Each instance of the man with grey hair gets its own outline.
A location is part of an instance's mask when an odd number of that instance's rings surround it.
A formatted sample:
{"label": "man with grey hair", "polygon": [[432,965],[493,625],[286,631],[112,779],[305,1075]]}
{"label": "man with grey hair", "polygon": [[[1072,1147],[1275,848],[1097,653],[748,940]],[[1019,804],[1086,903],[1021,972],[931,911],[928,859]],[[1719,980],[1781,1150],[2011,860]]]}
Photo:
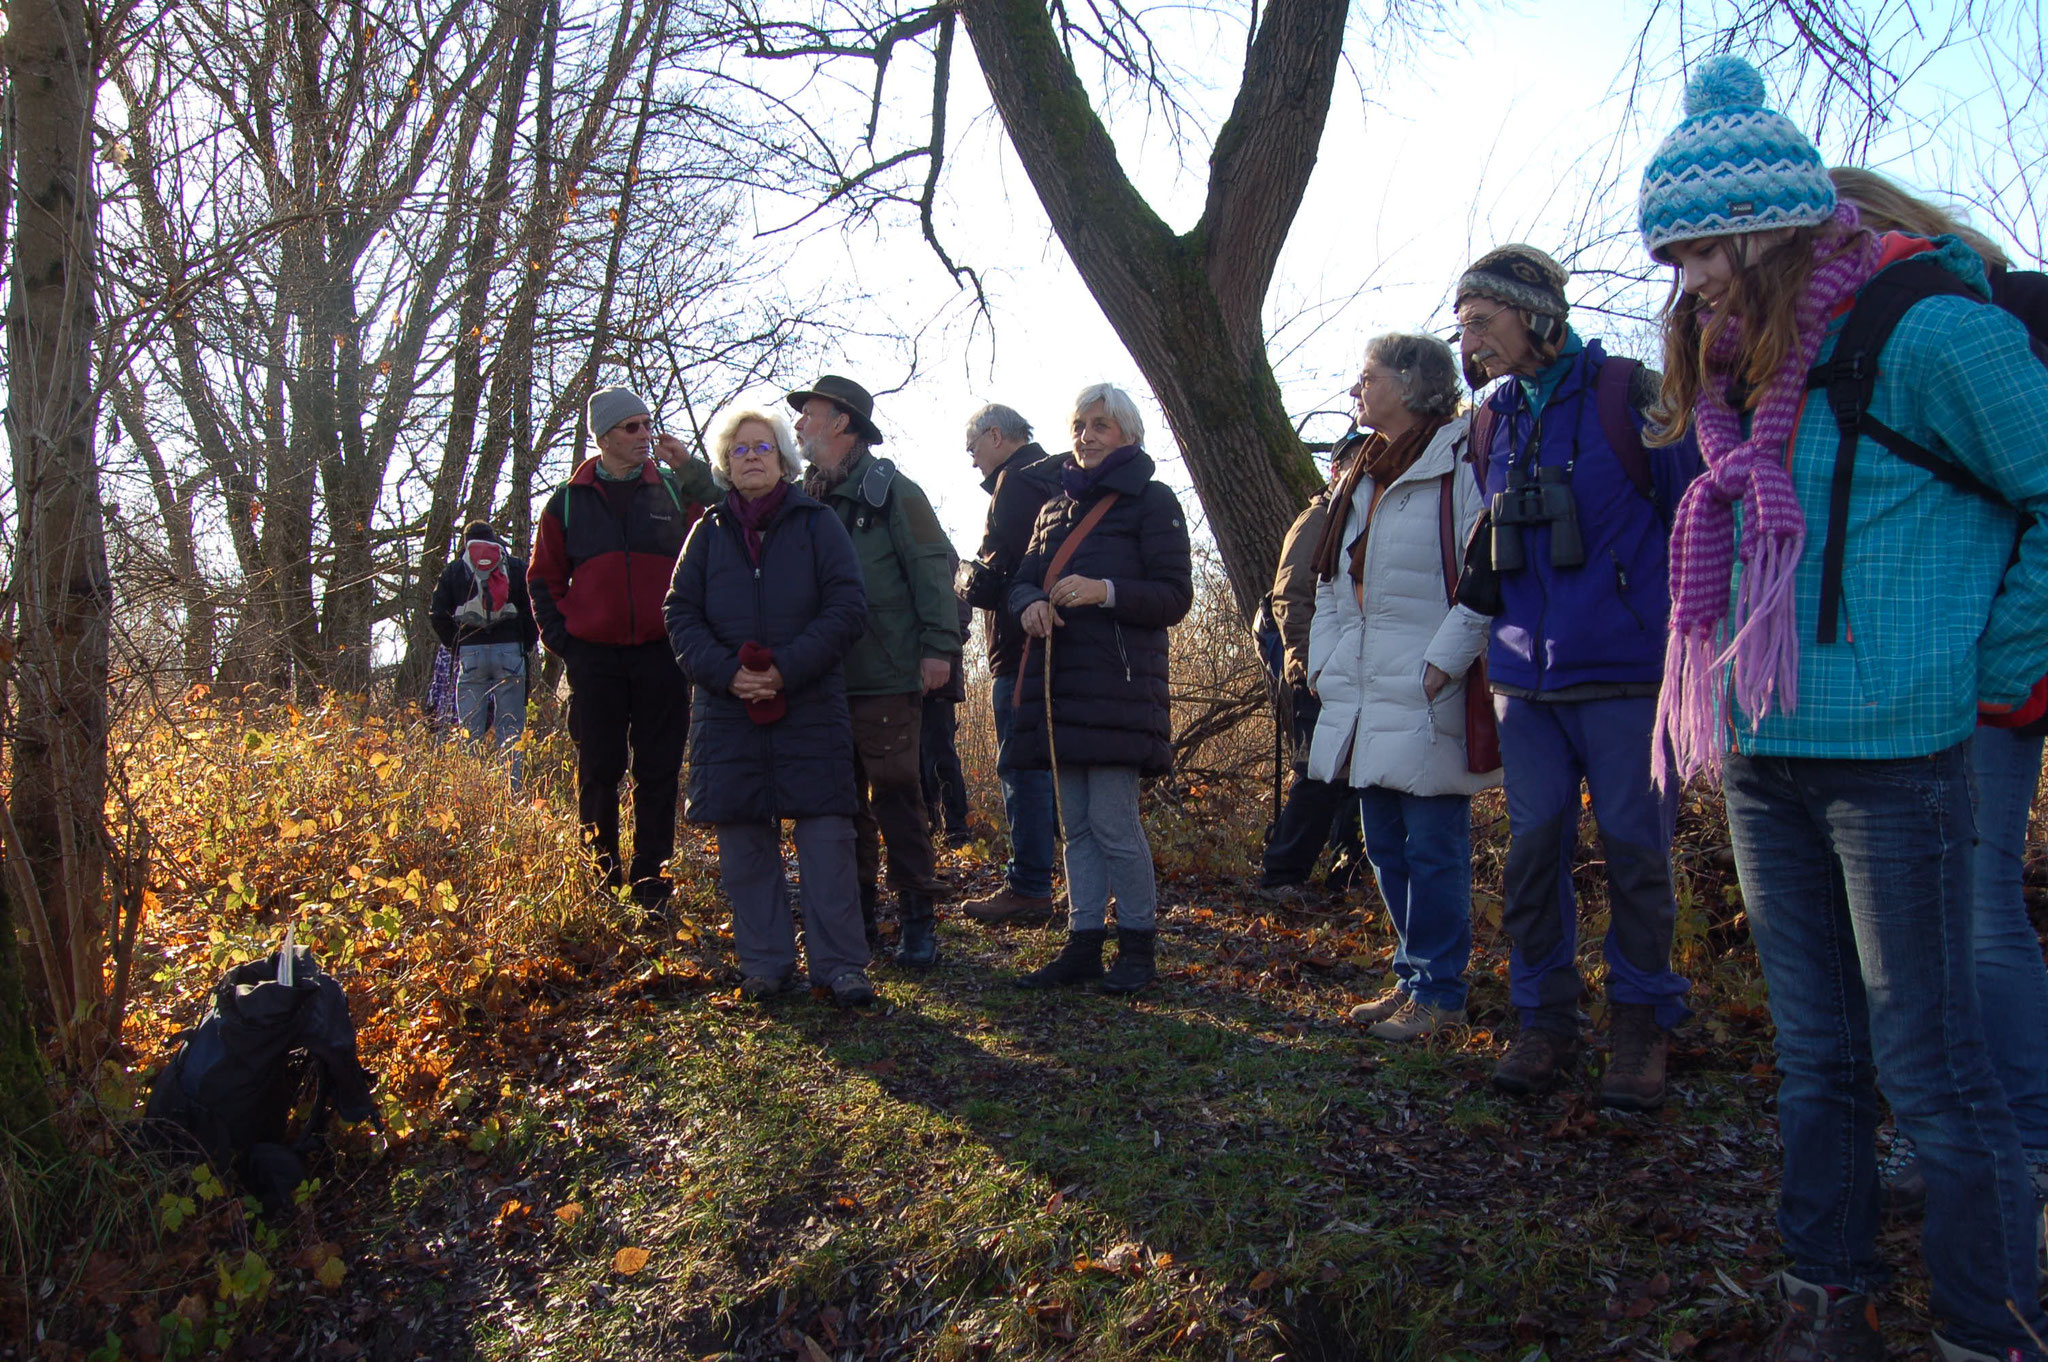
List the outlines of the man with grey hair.
{"label": "man with grey hair", "polygon": [[868,601],[867,631],[844,661],[845,682],[855,742],[856,844],[864,923],[874,933],[880,863],[876,836],[886,845],[890,882],[898,896],[900,932],[896,959],[913,968],[928,968],[937,961],[934,898],[942,893],[922,788],[919,740],[923,694],[945,685],[962,650],[957,603],[951,586],[953,550],[924,492],[872,449],[884,440],[872,417],[873,398],[859,383],[828,374],[785,399],[799,414],[794,431],[808,464],[803,490],[834,510],[854,542]]}
{"label": "man with grey hair", "polygon": [[[564,660],[571,688],[569,728],[577,749],[579,819],[607,890],[626,882],[652,922],[663,917],[671,887],[661,871],[673,851],[680,768],[689,727],[688,691],[670,648],[663,616],[664,597],[685,537],[701,510],[720,496],[712,471],[672,435],[657,435],[647,403],[626,387],[611,387],[594,392],[587,405],[587,426],[596,449],[549,498],[539,519],[528,577],[535,621],[545,646]],[[629,869],[622,866],[619,853],[619,789],[630,761],[634,779],[634,849]]]}
{"label": "man with grey hair", "polygon": [[1006,604],[1016,566],[1023,557],[1043,503],[1059,493],[1059,463],[1031,439],[1032,427],[1014,409],[990,402],[968,419],[965,448],[990,497],[983,540],[975,558],[965,565],[957,583],[964,602],[985,612],[983,625],[993,683],[993,711],[998,742],[998,770],[1012,850],[1001,892],[963,904],[965,915],[985,924],[1043,924],[1053,912],[1056,807],[1050,771],[1016,769],[1011,763],[1009,745],[1016,682],[1026,635]]}

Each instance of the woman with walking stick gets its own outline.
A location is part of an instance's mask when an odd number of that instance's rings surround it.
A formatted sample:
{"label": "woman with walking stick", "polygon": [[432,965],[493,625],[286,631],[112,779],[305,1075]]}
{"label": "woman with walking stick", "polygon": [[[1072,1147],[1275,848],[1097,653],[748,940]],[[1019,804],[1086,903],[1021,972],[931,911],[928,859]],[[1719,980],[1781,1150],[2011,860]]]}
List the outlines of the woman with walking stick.
{"label": "woman with walking stick", "polygon": [[[1053,770],[1066,846],[1065,865],[1071,910],[1067,943],[1055,959],[1017,982],[1037,989],[1099,980],[1107,992],[1135,992],[1155,980],[1156,888],[1151,855],[1139,815],[1139,780],[1170,769],[1168,629],[1184,617],[1193,601],[1191,555],[1185,518],[1174,493],[1154,477],[1155,465],[1142,449],[1143,423],[1131,398],[1115,386],[1100,384],[1082,390],[1073,411],[1074,452],[1062,465],[1062,493],[1042,508],[1008,602],[1028,636],[1012,730],[1018,768]],[[1102,963],[1111,895],[1117,904],[1118,956],[1106,975]]]}

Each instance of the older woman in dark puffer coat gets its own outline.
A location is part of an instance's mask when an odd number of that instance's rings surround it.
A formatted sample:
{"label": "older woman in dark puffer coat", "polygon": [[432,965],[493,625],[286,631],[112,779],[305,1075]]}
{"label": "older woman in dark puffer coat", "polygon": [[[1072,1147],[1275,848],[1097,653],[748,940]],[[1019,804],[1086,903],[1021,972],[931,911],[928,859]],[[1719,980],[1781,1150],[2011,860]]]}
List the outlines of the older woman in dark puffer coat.
{"label": "older woman in dark puffer coat", "polygon": [[678,664],[695,684],[685,818],[716,825],[724,890],[731,904],[744,995],[759,999],[790,989],[797,958],[781,857],[780,820],[794,819],[810,983],[828,989],[843,1007],[872,1003],[855,868],[853,743],[840,662],[865,631],[866,601],[854,545],[836,516],[794,484],[801,470],[780,416],[743,410],[725,420],[713,442],[713,471],[732,490],[695,525],[678,561],[664,613]]}
{"label": "older woman in dark puffer coat", "polygon": [[[1030,639],[1019,679],[1011,739],[1016,767],[1055,770],[1063,825],[1070,914],[1068,941],[1058,958],[1018,982],[1041,989],[1099,979],[1108,992],[1135,992],[1155,979],[1156,882],[1137,802],[1141,777],[1166,773],[1171,763],[1167,630],[1185,616],[1192,602],[1191,550],[1184,515],[1173,492],[1153,477],[1155,465],[1142,449],[1143,422],[1127,393],[1104,383],[1084,390],[1077,399],[1072,424],[1076,450],[1062,466],[1062,494],[1043,506],[1008,602]],[[1106,977],[1101,963],[1110,895],[1117,903],[1118,957]],[[1045,698],[1048,667],[1051,675],[1051,722],[1048,730]]]}

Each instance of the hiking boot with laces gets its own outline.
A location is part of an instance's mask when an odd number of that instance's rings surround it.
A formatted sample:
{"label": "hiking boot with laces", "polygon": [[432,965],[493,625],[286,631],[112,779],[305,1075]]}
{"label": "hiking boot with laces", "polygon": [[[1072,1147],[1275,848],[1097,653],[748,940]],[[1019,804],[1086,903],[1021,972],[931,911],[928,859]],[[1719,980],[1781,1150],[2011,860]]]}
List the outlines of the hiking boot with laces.
{"label": "hiking boot with laces", "polygon": [[1538,1095],[1549,1091],[1568,1076],[1578,1061],[1579,1044],[1576,1036],[1524,1026],[1494,1072],[1492,1083],[1498,1090],[1517,1096]]}
{"label": "hiking boot with laces", "polygon": [[1622,1110],[1642,1112],[1659,1109],[1664,1101],[1669,1034],[1656,1023],[1654,1005],[1616,1003],[1611,1006],[1611,1054],[1599,1089],[1600,1104]]}
{"label": "hiking boot with laces", "polygon": [[1916,1147],[1910,1137],[1894,1128],[1891,1133],[1891,1142],[1880,1158],[1879,1169],[1883,1212],[1888,1218],[1917,1219],[1924,1215],[1927,1195],[1926,1181],[1918,1166]]}
{"label": "hiking boot with laces", "polygon": [[1779,1274],[1778,1285],[1784,1301],[1784,1316],[1763,1354],[1764,1362],[1881,1362],[1886,1353],[1873,1302],[1867,1294],[1805,1282],[1787,1271]]}
{"label": "hiking boot with laces", "polygon": [[1399,1008],[1393,1015],[1370,1026],[1369,1034],[1378,1039],[1390,1041],[1406,1041],[1424,1038],[1442,1026],[1463,1024],[1467,1018],[1466,1009],[1439,1009],[1411,996]]}
{"label": "hiking boot with laces", "polygon": [[742,978],[739,987],[742,997],[750,1001],[763,1001],[786,993],[793,988],[793,977],[788,974],[774,976],[760,975],[750,975]]}
{"label": "hiking boot with laces", "polygon": [[1396,985],[1370,1001],[1356,1005],[1348,1011],[1348,1018],[1353,1024],[1368,1025],[1387,1020],[1400,1011],[1410,996],[1404,987]]}
{"label": "hiking boot with laces", "polygon": [[1025,895],[1007,886],[993,896],[965,901],[961,909],[965,916],[985,925],[1043,926],[1051,920],[1054,908],[1054,898]]}

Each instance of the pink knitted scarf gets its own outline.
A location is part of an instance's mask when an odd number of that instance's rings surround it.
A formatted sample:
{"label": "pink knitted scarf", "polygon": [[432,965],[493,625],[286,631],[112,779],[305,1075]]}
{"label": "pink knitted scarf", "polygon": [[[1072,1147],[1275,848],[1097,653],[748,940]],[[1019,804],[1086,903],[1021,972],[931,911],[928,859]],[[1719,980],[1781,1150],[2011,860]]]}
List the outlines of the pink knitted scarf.
{"label": "pink knitted scarf", "polygon": [[[1805,521],[1784,456],[1803,404],[1808,374],[1832,316],[1874,274],[1881,248],[1874,234],[1859,230],[1856,208],[1843,201],[1831,219],[1842,234],[1828,233],[1815,242],[1817,264],[1796,310],[1799,338],[1761,392],[1746,440],[1723,387],[1742,347],[1742,320],[1734,317],[1713,343],[1694,415],[1706,468],[1680,499],[1670,540],[1670,629],[1652,753],[1653,773],[1660,787],[1702,773],[1718,777],[1727,740],[1729,682],[1741,711],[1756,725],[1774,707],[1796,712],[1799,651],[1793,586],[1805,539]],[[1736,554],[1744,564],[1732,622],[1727,621]],[[1742,532],[1737,545],[1734,509],[1742,507]]]}

